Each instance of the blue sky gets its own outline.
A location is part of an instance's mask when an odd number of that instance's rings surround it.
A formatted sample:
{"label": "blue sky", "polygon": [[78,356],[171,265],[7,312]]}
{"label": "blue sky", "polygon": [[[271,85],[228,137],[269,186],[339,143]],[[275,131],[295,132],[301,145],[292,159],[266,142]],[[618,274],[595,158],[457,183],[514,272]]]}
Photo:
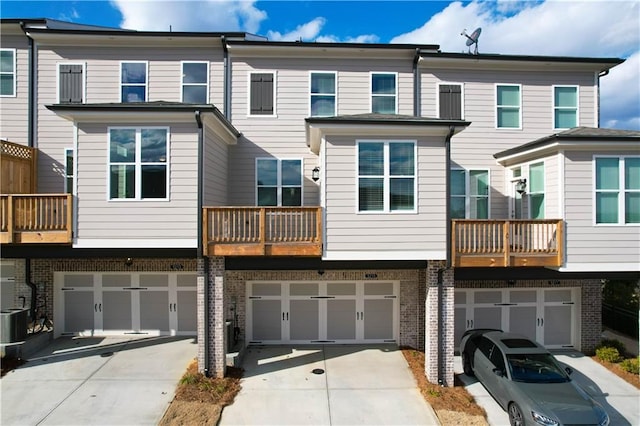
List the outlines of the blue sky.
{"label": "blue sky", "polygon": [[429,1],[425,0],[403,1],[375,0],[359,1],[328,1],[182,0],[113,0],[109,1],[81,0],[72,1],[60,0],[48,1],[0,0],[0,14],[2,18],[43,17],[81,23],[140,30],[181,31],[245,31],[266,36],[271,40],[296,40],[313,41],[439,44],[444,52],[466,52],[465,39],[460,34],[464,28],[469,32],[478,27],[483,27],[478,49],[480,53],[606,57],[626,58],[625,63],[613,69],[610,74],[601,79],[601,126],[640,130],[640,2],[636,0],[525,0]]}

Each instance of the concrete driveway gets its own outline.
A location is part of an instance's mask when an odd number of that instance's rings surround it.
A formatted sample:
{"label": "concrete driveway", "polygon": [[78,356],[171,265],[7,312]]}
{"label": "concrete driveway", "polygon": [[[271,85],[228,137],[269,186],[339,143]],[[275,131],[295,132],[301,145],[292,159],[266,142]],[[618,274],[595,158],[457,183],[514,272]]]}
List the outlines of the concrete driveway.
{"label": "concrete driveway", "polygon": [[8,374],[0,380],[2,410],[0,420],[1,425],[156,425],[174,396],[176,385],[188,365],[196,356],[197,346],[193,337],[102,337],[80,338],[63,337],[55,340],[47,347],[30,358],[24,365]]}
{"label": "concrete driveway", "polygon": [[244,373],[241,390],[233,404],[224,408],[219,425],[372,425],[376,424],[393,425],[439,425],[437,418],[418,390],[414,378],[402,354],[395,345],[366,346],[328,346],[313,347],[267,346],[249,347],[243,361]]}
{"label": "concrete driveway", "polygon": [[[572,378],[578,384],[593,398],[602,405],[609,415],[612,425],[623,426],[640,425],[640,390],[631,385],[588,357],[579,352],[569,351],[552,352],[557,359],[573,369]],[[485,409],[490,426],[509,425],[508,415],[478,381],[463,374],[461,358],[456,355],[454,363],[454,371],[463,381],[467,390],[473,395],[477,403]]]}

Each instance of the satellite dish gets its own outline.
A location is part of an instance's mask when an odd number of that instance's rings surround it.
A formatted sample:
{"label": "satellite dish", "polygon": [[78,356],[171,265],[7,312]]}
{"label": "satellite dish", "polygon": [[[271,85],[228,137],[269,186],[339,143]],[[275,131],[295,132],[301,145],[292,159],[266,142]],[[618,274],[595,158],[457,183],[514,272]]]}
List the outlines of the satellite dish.
{"label": "satellite dish", "polygon": [[469,54],[471,54],[471,46],[475,44],[474,54],[477,55],[478,53],[478,40],[482,30],[479,26],[478,28],[473,31],[471,35],[466,34],[466,30],[465,28],[461,34],[462,35],[464,35],[467,39],[466,44],[469,48]]}

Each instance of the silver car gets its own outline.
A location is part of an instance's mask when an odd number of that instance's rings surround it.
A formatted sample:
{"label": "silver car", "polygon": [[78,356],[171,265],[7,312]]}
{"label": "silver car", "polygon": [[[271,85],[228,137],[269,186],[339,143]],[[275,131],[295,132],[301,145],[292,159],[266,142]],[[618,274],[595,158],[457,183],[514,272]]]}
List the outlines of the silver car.
{"label": "silver car", "polygon": [[605,426],[609,424],[609,418],[605,410],[568,376],[573,372],[569,367],[561,368],[556,360],[544,347],[522,335],[507,333],[498,330],[479,329],[466,331],[462,338],[460,348],[464,372],[470,376],[475,376],[508,414],[511,425],[598,425]]}

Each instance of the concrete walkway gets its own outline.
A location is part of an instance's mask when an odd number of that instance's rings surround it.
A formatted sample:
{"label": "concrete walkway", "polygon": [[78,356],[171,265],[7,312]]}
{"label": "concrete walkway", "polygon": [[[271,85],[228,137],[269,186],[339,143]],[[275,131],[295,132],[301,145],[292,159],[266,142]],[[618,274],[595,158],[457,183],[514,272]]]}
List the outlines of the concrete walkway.
{"label": "concrete walkway", "polygon": [[417,389],[415,381],[401,352],[393,345],[367,346],[340,346],[307,347],[271,346],[249,347],[242,366],[245,370],[241,390],[234,403],[223,410],[220,425],[435,425],[439,425],[436,415]]}
{"label": "concrete walkway", "polygon": [[28,359],[24,365],[8,374],[0,380],[1,400],[0,425],[156,425],[159,421],[173,398],[178,381],[197,352],[197,346],[193,338],[177,337],[94,337],[90,338],[58,338],[49,346]]}

